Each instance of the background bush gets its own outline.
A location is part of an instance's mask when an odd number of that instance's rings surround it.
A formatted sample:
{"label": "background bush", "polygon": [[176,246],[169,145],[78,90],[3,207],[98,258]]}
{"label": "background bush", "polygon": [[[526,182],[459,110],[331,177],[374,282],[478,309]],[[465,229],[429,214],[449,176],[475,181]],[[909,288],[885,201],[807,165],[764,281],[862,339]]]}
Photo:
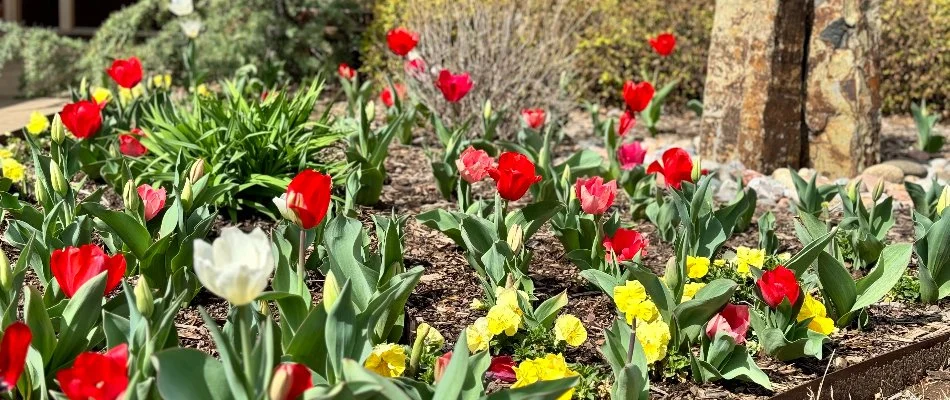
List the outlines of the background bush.
{"label": "background bush", "polygon": [[[670,77],[681,79],[680,85],[668,101],[674,106],[682,106],[690,99],[701,98],[704,84],[705,66],[715,5],[715,0],[572,0],[569,4],[590,12],[576,42],[575,73],[577,80],[584,83],[582,99],[618,102],[623,81],[652,71],[655,63],[660,62],[660,81],[665,83]],[[882,33],[882,78],[883,112],[891,114],[908,114],[910,102],[925,98],[932,107],[950,118],[950,42],[950,0],[881,1]],[[374,10],[374,20],[362,42],[361,52],[367,70],[376,71],[386,67],[385,46],[380,47],[386,30],[400,24],[416,28],[414,16],[405,12],[407,3],[428,4],[433,11],[442,0],[377,0]],[[675,32],[678,41],[675,54],[661,60],[653,54],[647,42],[648,38],[664,31]]]}

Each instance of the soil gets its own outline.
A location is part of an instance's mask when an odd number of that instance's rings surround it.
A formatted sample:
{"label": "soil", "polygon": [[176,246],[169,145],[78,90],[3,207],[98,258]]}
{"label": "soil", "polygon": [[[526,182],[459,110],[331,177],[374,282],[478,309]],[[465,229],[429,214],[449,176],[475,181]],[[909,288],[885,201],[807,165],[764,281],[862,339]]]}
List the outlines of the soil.
{"label": "soil", "polygon": [[[763,399],[833,371],[931,336],[950,330],[945,304],[926,306],[918,304],[881,303],[869,307],[871,326],[865,331],[847,329],[834,334],[822,360],[806,359],[790,363],[777,362],[763,355],[755,359],[772,380],[774,393],[752,385],[733,382],[698,385],[689,380],[655,379],[650,388],[654,399]],[[406,312],[412,321],[430,323],[446,337],[446,350],[451,348],[461,330],[485,312],[470,310],[471,301],[482,296],[477,279],[457,246],[442,234],[409,218],[405,230],[405,261],[407,266],[423,266],[426,271],[409,300]],[[540,301],[566,290],[570,300],[566,311],[579,317],[588,329],[589,338],[585,344],[564,354],[569,361],[598,365],[609,372],[598,348],[604,341],[604,331],[616,316],[615,306],[607,296],[591,288],[579,276],[577,268],[565,258],[562,247],[549,229],[545,227],[525,245],[535,253],[530,269],[537,288],[536,294]],[[442,199],[434,184],[428,159],[422,146],[393,144],[386,165],[389,177],[378,205],[358,210],[360,218],[366,222],[372,214],[394,212],[412,216],[436,208],[452,209],[455,205]],[[224,324],[228,311],[227,303],[203,290],[179,315],[176,322],[182,345],[214,353],[214,345],[198,311],[199,306],[205,308],[218,324]],[[776,207],[758,206],[751,229],[734,235],[723,248],[731,249],[743,245],[754,247],[758,244],[756,220],[768,209],[776,214],[781,251],[795,252],[801,247],[794,235],[794,218],[785,202]],[[672,246],[663,243],[647,221],[626,221],[648,237],[651,244],[644,259],[646,265],[659,274],[672,254]],[[672,118],[664,117],[661,139],[671,142],[692,140],[698,133],[698,120],[691,115]],[[558,154],[575,150],[591,129],[586,115],[572,116],[567,127],[567,137]],[[890,242],[913,242],[913,227],[908,210],[898,210],[897,222],[889,235]],[[884,143],[899,143],[899,146],[884,146],[887,158],[900,157],[894,150],[907,149],[908,126],[884,131]],[[950,389],[950,372],[934,371],[932,380],[909,389],[913,394]],[[267,232],[274,226],[271,221],[256,219],[240,223],[245,230],[258,225]],[[324,279],[312,271],[308,281],[317,299]],[[487,181],[474,187],[477,196],[491,197],[493,189]],[[229,223],[220,217],[212,236]],[[5,244],[2,249],[14,260],[16,251]],[[108,197],[117,205],[122,201],[113,194]]]}

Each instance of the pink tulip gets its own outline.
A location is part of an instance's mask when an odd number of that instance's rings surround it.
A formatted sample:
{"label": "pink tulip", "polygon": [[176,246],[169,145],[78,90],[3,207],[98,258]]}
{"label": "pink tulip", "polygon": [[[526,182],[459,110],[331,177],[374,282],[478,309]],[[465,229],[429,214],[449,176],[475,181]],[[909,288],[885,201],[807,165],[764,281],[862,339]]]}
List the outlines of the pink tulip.
{"label": "pink tulip", "polygon": [[618,148],[617,153],[618,160],[622,169],[625,170],[630,170],[637,166],[642,164],[645,158],[647,151],[642,147],[641,142],[637,141],[632,143],[622,145]]}
{"label": "pink tulip", "polygon": [[157,188],[157,189],[148,184],[142,184],[137,189],[138,195],[142,201],[144,206],[145,219],[148,221],[155,217],[165,206],[166,198],[166,190],[161,187]]}
{"label": "pink tulip", "polygon": [[488,169],[492,167],[493,159],[483,150],[479,150],[471,146],[464,150],[456,161],[456,166],[459,171],[461,177],[467,182],[471,184],[478,182],[484,179],[488,176]]}
{"label": "pink tulip", "polygon": [[575,185],[575,189],[577,197],[580,201],[582,210],[587,213],[594,215],[599,215],[604,213],[613,204],[617,191],[617,185],[615,180],[611,180],[605,184],[602,177],[597,176],[592,178],[578,178]]}
{"label": "pink tulip", "polygon": [[706,334],[713,339],[718,332],[723,332],[734,339],[737,344],[743,344],[750,324],[749,306],[745,305],[741,305],[727,304],[724,308],[709,321],[706,326]]}
{"label": "pink tulip", "polygon": [[540,108],[533,109],[523,109],[521,112],[522,118],[527,126],[532,129],[536,130],[540,128],[544,125],[546,116],[544,109]]}

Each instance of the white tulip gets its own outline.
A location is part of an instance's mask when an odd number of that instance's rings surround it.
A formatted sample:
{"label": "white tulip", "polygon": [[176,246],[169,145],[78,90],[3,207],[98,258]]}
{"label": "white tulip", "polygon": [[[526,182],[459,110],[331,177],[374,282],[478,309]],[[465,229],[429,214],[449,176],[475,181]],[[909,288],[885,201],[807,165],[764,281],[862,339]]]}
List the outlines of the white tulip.
{"label": "white tulip", "polygon": [[269,237],[258,227],[248,234],[235,227],[223,228],[220,238],[214,240],[212,244],[200,239],[194,241],[194,268],[199,281],[211,292],[227,300],[235,306],[247,305],[263,292],[274,269],[274,263]]}
{"label": "white tulip", "polygon": [[186,16],[194,12],[194,5],[193,0],[171,0],[168,7],[171,12],[179,17]]}
{"label": "white tulip", "polygon": [[300,220],[295,211],[288,208],[286,199],[287,195],[286,192],[279,197],[273,198],[273,202],[277,207],[282,217],[287,220],[297,225],[301,224]]}
{"label": "white tulip", "polygon": [[183,32],[188,38],[193,39],[197,38],[204,24],[198,19],[190,19],[188,20],[183,20],[178,22]]}

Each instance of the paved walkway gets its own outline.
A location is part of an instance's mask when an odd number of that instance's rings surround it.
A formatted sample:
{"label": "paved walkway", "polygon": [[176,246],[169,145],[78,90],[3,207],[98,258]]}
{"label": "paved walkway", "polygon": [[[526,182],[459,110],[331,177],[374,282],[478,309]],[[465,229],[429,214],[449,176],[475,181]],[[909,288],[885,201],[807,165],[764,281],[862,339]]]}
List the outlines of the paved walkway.
{"label": "paved walkway", "polygon": [[34,111],[38,111],[47,115],[52,115],[53,113],[58,112],[67,101],[67,98],[44,98],[26,99],[4,98],[0,97],[0,134],[15,131],[24,127],[29,120],[30,114]]}

